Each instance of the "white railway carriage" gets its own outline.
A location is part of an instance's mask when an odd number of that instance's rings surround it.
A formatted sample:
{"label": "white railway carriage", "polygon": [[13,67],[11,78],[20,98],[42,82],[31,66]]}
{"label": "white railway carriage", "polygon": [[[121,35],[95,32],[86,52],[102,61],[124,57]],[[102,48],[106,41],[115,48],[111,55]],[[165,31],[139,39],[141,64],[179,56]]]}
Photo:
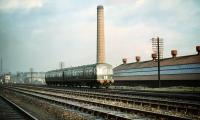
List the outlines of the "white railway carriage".
{"label": "white railway carriage", "polygon": [[46,73],[45,78],[47,85],[59,85],[76,86],[87,86],[94,87],[92,86],[98,87],[103,86],[107,87],[111,85],[114,81],[112,77],[113,73],[112,66],[108,64],[104,63],[106,64],[96,64],[80,66],[76,67],[66,68],[62,70],[56,70],[50,71]]}

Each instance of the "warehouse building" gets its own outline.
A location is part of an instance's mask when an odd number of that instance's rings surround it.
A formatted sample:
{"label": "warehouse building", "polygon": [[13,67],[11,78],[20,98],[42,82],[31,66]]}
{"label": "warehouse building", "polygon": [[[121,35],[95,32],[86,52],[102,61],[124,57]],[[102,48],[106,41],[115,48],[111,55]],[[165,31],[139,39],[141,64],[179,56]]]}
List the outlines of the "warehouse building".
{"label": "warehouse building", "polygon": [[17,75],[13,76],[12,78],[15,83],[19,83],[32,84],[45,84],[45,72],[18,72]]}
{"label": "warehouse building", "polygon": [[[177,52],[178,51],[174,50],[171,51],[172,57],[170,58],[161,59],[160,62],[161,67],[160,68],[160,73],[161,77],[160,78],[160,82],[162,87],[171,86],[200,86],[200,46],[197,46],[196,49],[197,50],[197,54],[193,55],[183,56],[177,56]],[[146,61],[140,61],[140,57],[138,55],[136,58],[136,62],[131,63],[127,63],[127,59],[123,58],[123,64],[120,65],[114,68],[114,76],[113,76],[115,81],[114,85],[135,86],[141,85],[142,86],[147,86],[154,87],[158,86],[158,66],[157,68],[158,63],[156,57],[158,55],[152,54],[152,60]]]}

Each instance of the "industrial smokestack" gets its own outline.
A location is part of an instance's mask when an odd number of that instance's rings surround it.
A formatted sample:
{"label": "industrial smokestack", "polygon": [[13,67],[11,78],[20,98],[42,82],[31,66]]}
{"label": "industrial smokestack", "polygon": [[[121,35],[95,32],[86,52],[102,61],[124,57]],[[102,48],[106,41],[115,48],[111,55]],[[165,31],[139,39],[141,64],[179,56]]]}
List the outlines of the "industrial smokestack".
{"label": "industrial smokestack", "polygon": [[200,46],[196,46],[196,50],[198,55],[200,55]]}
{"label": "industrial smokestack", "polygon": [[157,55],[156,53],[153,53],[152,56],[153,61],[156,61]]}
{"label": "industrial smokestack", "polygon": [[136,61],[139,62],[140,62],[140,58],[141,60],[140,56],[136,56]]}
{"label": "industrial smokestack", "polygon": [[174,59],[177,55],[177,50],[171,50],[171,54]]}
{"label": "industrial smokestack", "polygon": [[97,63],[105,63],[105,47],[104,32],[104,9],[102,5],[98,5],[100,6],[97,6]]}
{"label": "industrial smokestack", "polygon": [[1,57],[1,74],[3,74],[3,59]]}
{"label": "industrial smokestack", "polygon": [[123,58],[122,60],[123,64],[126,64],[127,62],[127,58]]}

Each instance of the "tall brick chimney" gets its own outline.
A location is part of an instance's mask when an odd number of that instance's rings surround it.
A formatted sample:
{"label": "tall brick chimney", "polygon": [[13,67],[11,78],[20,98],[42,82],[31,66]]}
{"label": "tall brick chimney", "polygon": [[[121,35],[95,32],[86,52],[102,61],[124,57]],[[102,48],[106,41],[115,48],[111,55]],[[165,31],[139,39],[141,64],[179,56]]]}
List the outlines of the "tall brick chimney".
{"label": "tall brick chimney", "polygon": [[105,63],[105,47],[104,32],[104,9],[102,5],[98,5],[100,6],[97,6],[97,63]]}
{"label": "tall brick chimney", "polygon": [[127,64],[127,58],[123,58],[122,60],[123,64]]}
{"label": "tall brick chimney", "polygon": [[196,50],[198,55],[200,55],[200,46],[196,46]]}
{"label": "tall brick chimney", "polygon": [[171,54],[174,59],[177,55],[177,50],[171,50]]}
{"label": "tall brick chimney", "polygon": [[136,62],[140,62],[140,58],[141,60],[140,56],[136,56]]}
{"label": "tall brick chimney", "polygon": [[156,53],[152,53],[152,56],[151,54],[153,61],[156,61],[157,55]]}

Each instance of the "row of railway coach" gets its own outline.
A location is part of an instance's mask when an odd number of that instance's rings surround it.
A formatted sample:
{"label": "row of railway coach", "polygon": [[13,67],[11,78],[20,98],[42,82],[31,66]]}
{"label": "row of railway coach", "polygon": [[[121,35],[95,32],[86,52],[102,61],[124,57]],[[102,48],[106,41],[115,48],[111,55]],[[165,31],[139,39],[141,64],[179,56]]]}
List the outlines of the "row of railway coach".
{"label": "row of railway coach", "polygon": [[112,65],[110,65],[105,63],[103,64],[94,64],[68,68],[56,70],[48,71],[45,76],[46,84],[48,85],[52,85],[69,86],[81,86],[100,87],[109,87],[114,81],[112,77],[113,73]]}
{"label": "row of railway coach", "polygon": [[[179,56],[177,58],[177,50],[173,50],[171,51],[172,57],[170,58],[161,59],[160,62],[161,67],[160,68],[160,79],[161,87],[174,86],[200,86],[200,46],[197,46],[196,49],[198,53],[197,55]],[[142,86],[157,87],[158,85],[158,71],[156,55],[152,53],[152,60],[146,61],[140,61],[140,57],[138,55],[136,58],[136,62],[131,63],[127,63],[127,59],[123,59],[123,64],[120,65],[114,68],[114,73],[113,77],[115,81],[114,85],[119,86]]]}
{"label": "row of railway coach", "polygon": [[97,6],[97,62],[96,64],[80,66],[78,67],[72,67],[59,70],[55,70],[47,72],[45,78],[47,86],[48,85],[58,85],[77,86],[87,86],[94,87],[92,86],[99,87],[103,86],[107,87],[111,85],[114,82],[112,77],[113,73],[113,71],[112,66],[106,63],[105,60],[105,48],[104,29],[104,9],[102,5],[98,5],[100,6]]}

